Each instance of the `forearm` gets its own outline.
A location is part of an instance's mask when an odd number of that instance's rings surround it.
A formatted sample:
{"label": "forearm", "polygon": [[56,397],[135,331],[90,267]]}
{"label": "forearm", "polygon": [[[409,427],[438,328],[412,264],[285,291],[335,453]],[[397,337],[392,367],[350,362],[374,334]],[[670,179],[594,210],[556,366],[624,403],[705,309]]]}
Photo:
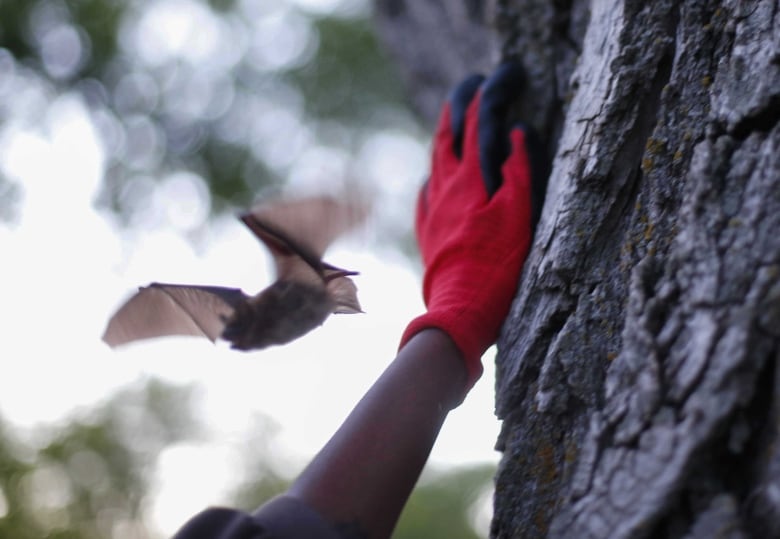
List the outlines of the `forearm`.
{"label": "forearm", "polygon": [[396,358],[356,407],[341,427],[291,487],[289,494],[303,500],[331,522],[359,528],[367,538],[376,539],[389,537],[404,505],[419,476],[449,410],[456,406],[462,397],[466,376],[460,353],[447,335],[436,328],[419,332],[405,345]]}

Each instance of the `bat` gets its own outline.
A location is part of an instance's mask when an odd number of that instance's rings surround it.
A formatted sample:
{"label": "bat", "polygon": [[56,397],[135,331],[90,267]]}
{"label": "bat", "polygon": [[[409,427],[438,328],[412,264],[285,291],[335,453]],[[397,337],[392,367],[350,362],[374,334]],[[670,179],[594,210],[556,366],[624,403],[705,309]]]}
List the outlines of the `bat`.
{"label": "bat", "polygon": [[354,283],[349,277],[358,273],[331,265],[321,260],[325,250],[337,237],[355,226],[366,217],[366,207],[361,204],[340,202],[328,197],[315,197],[260,205],[240,216],[241,220],[272,254],[277,280],[253,297],[236,288],[212,286],[153,283],[140,289],[110,317],[102,339],[110,346],[114,347],[139,340],[172,335],[205,336],[213,342],[219,338],[231,342],[231,348],[246,351],[290,342],[320,325],[333,313],[362,313]]}

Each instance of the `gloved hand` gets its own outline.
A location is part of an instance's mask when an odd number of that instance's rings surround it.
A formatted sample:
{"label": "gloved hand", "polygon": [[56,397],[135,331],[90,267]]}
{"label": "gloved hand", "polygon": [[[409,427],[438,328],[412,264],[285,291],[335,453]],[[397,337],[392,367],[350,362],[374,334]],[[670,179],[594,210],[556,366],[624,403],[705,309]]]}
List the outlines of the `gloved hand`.
{"label": "gloved hand", "polygon": [[409,324],[402,337],[401,348],[421,329],[434,327],[445,331],[453,340],[462,354],[468,371],[467,392],[482,374],[481,356],[497,338],[502,324],[508,313],[541,209],[547,180],[544,155],[531,130],[521,125],[510,126],[507,119],[508,108],[519,95],[523,82],[523,70],[516,62],[500,65],[491,77],[472,76],[461,83],[444,106],[434,140],[431,175],[419,194],[416,217],[416,233],[424,265],[423,296],[428,310]]}

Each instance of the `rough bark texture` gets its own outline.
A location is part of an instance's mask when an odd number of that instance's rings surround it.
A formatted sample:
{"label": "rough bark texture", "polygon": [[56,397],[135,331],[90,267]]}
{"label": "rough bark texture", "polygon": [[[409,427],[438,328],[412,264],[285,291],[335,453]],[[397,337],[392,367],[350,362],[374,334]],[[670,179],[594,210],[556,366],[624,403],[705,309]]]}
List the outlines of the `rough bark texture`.
{"label": "rough bark texture", "polygon": [[[522,111],[548,138],[554,158],[546,205],[517,296],[500,340],[497,361],[497,413],[504,423],[498,447],[504,454],[496,480],[493,537],[616,538],[780,537],[780,370],[776,369],[780,340],[780,0],[695,0],[643,2],[623,0],[499,0],[475,32],[494,37],[503,56],[522,57],[532,76]],[[416,48],[426,48],[427,33],[417,38]],[[492,62],[478,67],[489,72]]]}

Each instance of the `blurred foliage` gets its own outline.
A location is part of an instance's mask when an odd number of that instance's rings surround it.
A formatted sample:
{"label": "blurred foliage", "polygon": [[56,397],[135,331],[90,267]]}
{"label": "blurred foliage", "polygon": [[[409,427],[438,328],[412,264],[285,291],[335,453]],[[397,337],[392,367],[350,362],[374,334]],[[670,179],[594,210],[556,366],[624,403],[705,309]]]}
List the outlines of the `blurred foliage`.
{"label": "blurred foliage", "polygon": [[[482,537],[473,529],[473,515],[491,485],[496,466],[487,464],[444,471],[427,469],[406,505],[393,535],[393,539],[478,539]],[[290,482],[279,474],[273,463],[268,458],[268,437],[251,440],[250,445],[257,451],[245,462],[246,478],[235,490],[236,506],[250,508],[258,507],[286,489]],[[257,432],[269,432],[266,423],[261,423]]]}
{"label": "blurred foliage", "polygon": [[[153,537],[147,512],[153,500],[157,459],[164,449],[178,443],[202,439],[202,427],[193,413],[194,395],[191,387],[172,386],[153,380],[120,392],[93,410],[59,426],[27,432],[23,441],[0,419],[0,537],[19,539],[99,539],[109,537]],[[447,471],[426,473],[410,499],[394,535],[395,539],[478,539],[469,522],[474,504],[490,484],[495,468],[491,465]],[[241,443],[244,474],[234,489],[233,505],[251,510],[285,490],[291,480],[281,472],[282,464],[274,460],[273,444],[277,430],[268,419],[257,418],[250,439]]]}
{"label": "blurred foliage", "polygon": [[377,113],[386,107],[404,107],[400,83],[391,74],[387,61],[381,56],[370,22],[364,19],[348,20],[333,18],[322,18],[315,21],[315,27],[320,40],[316,56],[302,67],[290,71],[287,77],[301,89],[306,109],[312,118],[329,119],[359,127],[374,123],[374,128],[379,120]]}
{"label": "blurred foliage", "polygon": [[82,97],[99,132],[106,155],[106,174],[98,205],[112,209],[127,223],[143,207],[157,184],[174,172],[190,171],[205,184],[211,214],[249,204],[261,192],[283,186],[305,149],[320,145],[355,155],[368,132],[396,128],[417,136],[421,132],[403,99],[401,86],[376,41],[370,22],[368,2],[347,2],[364,8],[320,13],[307,11],[291,1],[207,0],[1,0],[0,5],[0,53],[8,51],[15,62],[15,74],[33,78],[53,96],[74,93]]}
{"label": "blurred foliage", "polygon": [[243,457],[242,467],[244,471],[242,478],[234,488],[233,497],[236,507],[251,509],[258,507],[275,496],[284,492],[291,483],[290,478],[283,476],[280,471],[285,465],[273,461],[271,456],[273,452],[271,446],[279,428],[268,419],[263,417],[256,417],[250,438],[246,443],[247,447],[252,447],[251,452],[247,452]]}
{"label": "blurred foliage", "polygon": [[471,526],[470,517],[475,505],[480,502],[480,498],[491,484],[496,468],[490,464],[453,470],[445,473],[433,473],[431,478],[424,478],[412,494],[402,514],[398,525],[393,535],[394,539],[415,539],[423,537],[430,539],[476,539],[480,537]]}
{"label": "blurred foliage", "polygon": [[7,425],[0,423],[0,537],[20,539],[34,538],[89,539],[110,537],[121,527],[128,536],[146,537],[143,513],[152,482],[157,455],[166,446],[198,435],[198,429],[190,410],[191,390],[152,382],[122,391],[98,408],[61,426],[34,432],[24,443],[11,433]]}

